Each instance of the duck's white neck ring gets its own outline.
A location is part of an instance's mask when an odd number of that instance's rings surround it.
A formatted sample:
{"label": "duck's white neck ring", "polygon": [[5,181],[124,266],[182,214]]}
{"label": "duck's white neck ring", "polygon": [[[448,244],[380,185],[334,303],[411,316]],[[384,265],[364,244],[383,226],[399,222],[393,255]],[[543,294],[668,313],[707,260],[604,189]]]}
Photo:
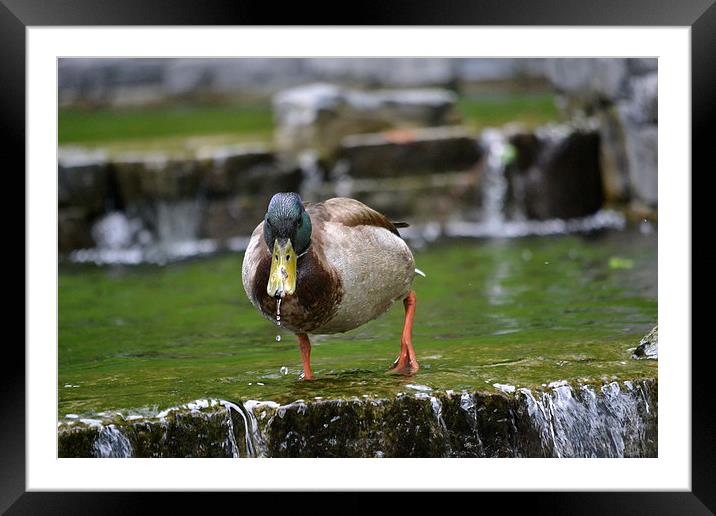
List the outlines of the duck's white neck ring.
{"label": "duck's white neck ring", "polygon": [[297,259],[302,257],[303,256],[307,254],[310,249],[311,245],[310,241],[309,244],[307,248],[304,252],[297,256]]}

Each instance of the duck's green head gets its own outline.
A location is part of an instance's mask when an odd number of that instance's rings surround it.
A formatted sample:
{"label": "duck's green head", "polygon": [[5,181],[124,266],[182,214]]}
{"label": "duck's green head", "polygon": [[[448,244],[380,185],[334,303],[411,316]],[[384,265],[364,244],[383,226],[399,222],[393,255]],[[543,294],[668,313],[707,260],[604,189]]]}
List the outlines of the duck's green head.
{"label": "duck's green head", "polygon": [[265,242],[272,253],[272,261],[267,288],[267,293],[273,297],[283,297],[294,293],[296,288],[297,264],[298,257],[308,250],[311,240],[312,227],[310,218],[303,205],[301,198],[297,193],[275,193],[270,202],[264,220],[263,233]]}

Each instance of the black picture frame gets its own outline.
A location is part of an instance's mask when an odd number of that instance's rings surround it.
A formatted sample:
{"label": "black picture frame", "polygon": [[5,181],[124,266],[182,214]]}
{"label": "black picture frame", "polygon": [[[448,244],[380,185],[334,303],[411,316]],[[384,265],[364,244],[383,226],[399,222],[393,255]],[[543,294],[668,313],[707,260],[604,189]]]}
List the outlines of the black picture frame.
{"label": "black picture frame", "polygon": [[[692,169],[700,168],[703,176],[713,168],[711,126],[716,100],[716,8],[713,0],[652,1],[648,0],[537,0],[529,2],[518,0],[456,0],[440,3],[421,0],[346,4],[336,3],[334,8],[297,2],[279,6],[266,3],[235,0],[126,0],[116,1],[94,0],[0,0],[0,113],[3,155],[19,170],[25,170],[25,85],[26,28],[33,26],[141,25],[460,25],[691,26],[692,116]],[[692,491],[686,492],[508,493],[510,508],[517,501],[527,504],[530,511],[577,514],[712,514],[716,509],[716,443],[710,425],[711,404],[697,395],[708,391],[710,342],[702,342],[693,347],[692,382]],[[178,493],[156,497],[132,493],[95,493],[25,492],[25,353],[15,342],[6,342],[3,355],[7,363],[2,376],[4,402],[0,463],[0,509],[10,514],[43,513],[64,514],[148,512],[155,504],[166,511],[173,504],[186,504],[187,497]],[[702,290],[713,282],[700,282]],[[25,193],[24,178],[18,188]]]}

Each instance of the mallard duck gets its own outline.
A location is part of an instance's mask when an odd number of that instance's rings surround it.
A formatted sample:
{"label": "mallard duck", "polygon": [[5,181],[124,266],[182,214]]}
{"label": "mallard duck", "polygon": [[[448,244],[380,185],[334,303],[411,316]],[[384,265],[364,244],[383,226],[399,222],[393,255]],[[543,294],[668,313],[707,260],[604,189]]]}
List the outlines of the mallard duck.
{"label": "mallard duck", "polygon": [[315,203],[303,203],[299,195],[292,193],[276,193],[270,201],[264,220],[254,229],[242,263],[242,282],[250,302],[270,321],[294,332],[297,336],[303,363],[303,379],[314,380],[310,362],[311,345],[308,334],[334,334],[352,330],[385,313],[396,300],[402,299],[405,307],[405,319],[399,355],[387,372],[408,375],[416,373],[419,368],[412,342],[412,329],[417,297],[411,287],[416,272],[414,256],[396,228],[406,224],[391,222],[387,217],[356,200],[348,198],[334,198]]}

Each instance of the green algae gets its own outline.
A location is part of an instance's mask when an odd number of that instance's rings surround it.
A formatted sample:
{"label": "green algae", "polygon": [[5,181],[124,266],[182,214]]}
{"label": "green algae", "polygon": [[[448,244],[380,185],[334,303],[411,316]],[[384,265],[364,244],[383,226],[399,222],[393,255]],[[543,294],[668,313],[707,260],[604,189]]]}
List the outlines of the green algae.
{"label": "green algae", "polygon": [[[398,353],[403,309],[397,304],[384,316],[346,334],[313,337],[312,363],[317,382],[300,382],[301,362],[295,338],[262,318],[247,301],[241,282],[242,254],[229,254],[162,267],[103,268],[61,265],[59,277],[59,340],[58,417],[112,410],[159,410],[197,399],[268,400],[286,403],[299,399],[390,399],[422,389],[496,392],[495,384],[538,389],[554,380],[593,382],[657,377],[657,362],[630,360],[632,350],[657,321],[656,236],[625,232],[596,235],[483,241],[475,240],[450,241],[415,252],[417,264],[428,276],[414,280],[418,301],[414,341],[422,369],[414,378],[402,378],[383,374]],[[614,255],[634,262],[631,269],[609,267]],[[278,331],[284,336],[279,343],[274,339]]]}

